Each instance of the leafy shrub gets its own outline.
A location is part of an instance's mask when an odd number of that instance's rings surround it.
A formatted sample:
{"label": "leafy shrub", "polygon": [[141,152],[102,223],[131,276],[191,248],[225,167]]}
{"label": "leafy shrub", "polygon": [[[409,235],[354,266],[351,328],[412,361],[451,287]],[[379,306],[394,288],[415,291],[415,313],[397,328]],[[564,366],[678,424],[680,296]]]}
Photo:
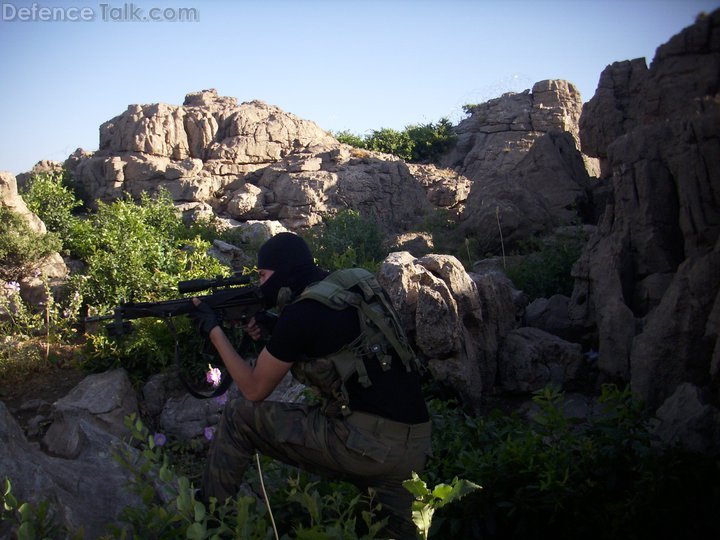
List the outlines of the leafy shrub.
{"label": "leafy shrub", "polygon": [[61,242],[57,235],[53,233],[44,234],[33,231],[24,217],[5,206],[0,205],[0,279],[6,281],[17,281],[28,275],[36,264],[53,252],[58,251],[61,246]]}
{"label": "leafy shrub", "polygon": [[377,225],[361,216],[356,210],[345,210],[330,218],[321,226],[314,229],[305,236],[319,266],[331,270],[353,267],[363,267],[373,271],[385,256],[382,244],[382,235]]}
{"label": "leafy shrub", "polygon": [[438,538],[529,538],[539,536],[557,538],[615,538],[692,537],[707,528],[718,534],[720,526],[712,516],[719,491],[720,465],[716,459],[695,455],[675,449],[663,449],[654,445],[641,404],[633,400],[629,391],[605,386],[599,400],[604,410],[598,417],[581,424],[568,419],[562,411],[562,394],[551,388],[538,392],[534,399],[537,410],[530,422],[496,412],[485,418],[473,417],[445,402],[432,402],[434,451],[427,475],[432,480],[460,474],[481,484],[483,489],[468,495],[460,502],[438,512],[431,536]]}
{"label": "leafy shrub", "polygon": [[519,289],[523,290],[531,300],[543,297],[548,298],[556,294],[571,296],[574,285],[574,279],[571,274],[572,267],[580,256],[587,241],[587,236],[580,228],[575,234],[560,236],[552,236],[545,239],[526,243],[525,249],[529,252],[520,262],[508,268],[507,275]]}
{"label": "leafy shrub", "polygon": [[185,227],[168,194],[164,193],[154,199],[144,195],[138,205],[129,199],[119,200],[109,204],[98,203],[98,212],[76,223],[71,240],[71,250],[87,264],[84,275],[76,277],[75,284],[89,305],[102,312],[108,311],[122,301],[157,301],[177,296],[176,285],[179,280],[228,274],[228,269],[206,252],[211,244],[198,236],[190,237],[191,231]]}
{"label": "leafy shrub", "polygon": [[67,185],[67,174],[50,174],[44,173],[32,176],[28,181],[21,194],[29,209],[37,215],[45,224],[48,230],[58,234],[64,243],[68,242],[74,222],[78,219],[73,213],[83,204],[76,197],[72,189]]}
{"label": "leafy shrub", "polygon": [[370,136],[368,136],[365,142],[365,148],[371,150],[391,154],[408,161],[412,159],[413,142],[406,130],[401,132],[388,128],[382,128],[379,130],[374,130]]}
{"label": "leafy shrub", "polygon": [[[325,538],[368,539],[382,537],[383,521],[375,521],[377,506],[347,483],[331,482],[321,485],[303,473],[292,474],[290,467],[265,459],[267,467],[263,467],[263,477],[276,487],[267,493],[261,486],[255,486],[268,496],[267,505],[259,505],[254,497],[240,495],[224,504],[213,501],[207,506],[197,500],[195,490],[188,478],[177,473],[172,460],[172,452],[167,452],[137,417],[131,416],[125,419],[140,450],[140,455],[130,451],[121,451],[116,457],[132,476],[132,486],[142,498],[144,506],[136,508],[127,508],[123,515],[123,526],[114,531],[114,537],[151,538],[246,538],[251,539],[272,538],[274,528],[285,533],[281,538]],[[293,531],[292,537],[285,532]]]}
{"label": "leafy shrub", "polygon": [[366,139],[356,134],[354,134],[347,130],[334,133],[335,138],[340,142],[355,147],[355,148],[366,149]]}
{"label": "leafy shrub", "polygon": [[446,117],[435,123],[408,125],[402,132],[389,128],[382,128],[378,130],[373,130],[371,134],[364,137],[345,131],[334,134],[340,142],[359,148],[391,154],[407,161],[416,162],[435,162],[455,144],[456,136],[452,130],[452,124]]}
{"label": "leafy shrub", "polygon": [[447,118],[443,118],[436,124],[431,123],[420,125],[413,125],[405,128],[409,138],[412,142],[410,161],[427,163],[432,162],[437,162],[439,158],[449,150],[456,143],[456,136],[452,130],[452,124]]}
{"label": "leafy shrub", "polygon": [[[123,302],[160,301],[178,297],[177,281],[228,275],[229,269],[207,253],[211,243],[202,239],[198,230],[185,227],[175,209],[172,200],[166,192],[155,199],[144,196],[138,205],[129,199],[119,200],[109,204],[99,203],[98,212],[76,222],[70,240],[71,250],[87,264],[84,273],[72,276],[72,285],[86,301],[90,315],[111,313],[115,306]],[[164,322],[151,319],[134,321],[132,334],[119,338],[109,337],[97,329],[86,341],[84,366],[90,370],[97,371],[123,366],[134,380],[141,380],[171,364],[175,356],[175,336]],[[192,343],[195,335],[184,317],[173,322],[181,343]]]}

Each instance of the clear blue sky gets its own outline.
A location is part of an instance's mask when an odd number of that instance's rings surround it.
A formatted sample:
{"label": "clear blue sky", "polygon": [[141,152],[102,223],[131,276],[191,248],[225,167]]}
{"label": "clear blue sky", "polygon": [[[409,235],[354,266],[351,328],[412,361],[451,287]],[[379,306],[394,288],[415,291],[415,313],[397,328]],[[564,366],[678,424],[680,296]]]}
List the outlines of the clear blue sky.
{"label": "clear blue sky", "polygon": [[[586,102],[594,94],[601,71],[612,62],[643,57],[650,63],[657,47],[694,21],[696,14],[720,8],[720,0],[227,0],[134,1],[104,0],[72,2],[3,0],[0,32],[0,171],[25,172],[41,159],[63,160],[77,148],[97,150],[99,125],[124,111],[129,104],[162,102],[180,105],[187,93],[209,88],[242,101],[260,99],[333,131],[348,130],[361,134],[383,127],[402,129],[408,124],[434,122],[445,116],[459,122],[462,104],[482,102],[508,91],[522,91],[542,79],[559,78],[574,82]],[[194,8],[199,16],[198,22],[147,22],[119,21],[125,7],[148,17],[152,8],[175,8]],[[59,6],[67,17],[95,16],[93,22],[40,20]]]}

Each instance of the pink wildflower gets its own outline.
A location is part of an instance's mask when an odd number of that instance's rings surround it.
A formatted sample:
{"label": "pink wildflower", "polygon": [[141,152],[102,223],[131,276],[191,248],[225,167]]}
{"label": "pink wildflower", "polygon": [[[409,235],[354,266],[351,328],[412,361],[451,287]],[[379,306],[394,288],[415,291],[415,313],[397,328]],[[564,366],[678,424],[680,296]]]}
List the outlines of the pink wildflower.
{"label": "pink wildflower", "polygon": [[212,384],[213,387],[218,387],[220,384],[222,376],[220,370],[211,366],[209,363],[208,365],[209,372],[208,370],[206,377],[207,382]]}

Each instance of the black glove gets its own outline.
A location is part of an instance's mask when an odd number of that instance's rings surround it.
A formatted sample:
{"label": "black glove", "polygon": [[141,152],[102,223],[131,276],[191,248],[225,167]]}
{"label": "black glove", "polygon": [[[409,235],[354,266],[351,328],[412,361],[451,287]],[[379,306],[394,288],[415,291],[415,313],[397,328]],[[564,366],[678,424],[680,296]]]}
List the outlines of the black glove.
{"label": "black glove", "polygon": [[193,305],[193,308],[189,314],[199,331],[208,336],[211,330],[220,324],[216,313],[206,304],[200,301],[197,305]]}

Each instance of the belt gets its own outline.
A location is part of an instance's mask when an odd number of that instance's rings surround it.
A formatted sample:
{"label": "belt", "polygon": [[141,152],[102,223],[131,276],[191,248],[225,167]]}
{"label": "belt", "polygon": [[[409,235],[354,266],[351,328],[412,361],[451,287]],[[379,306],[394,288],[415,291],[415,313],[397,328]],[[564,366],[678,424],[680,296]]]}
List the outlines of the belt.
{"label": "belt", "polygon": [[406,440],[427,438],[431,436],[431,422],[427,422],[416,424],[408,424],[395,421],[382,417],[358,411],[353,411],[350,415],[345,418],[345,421],[359,428],[371,431],[377,434],[383,434],[392,437],[405,439]]}

